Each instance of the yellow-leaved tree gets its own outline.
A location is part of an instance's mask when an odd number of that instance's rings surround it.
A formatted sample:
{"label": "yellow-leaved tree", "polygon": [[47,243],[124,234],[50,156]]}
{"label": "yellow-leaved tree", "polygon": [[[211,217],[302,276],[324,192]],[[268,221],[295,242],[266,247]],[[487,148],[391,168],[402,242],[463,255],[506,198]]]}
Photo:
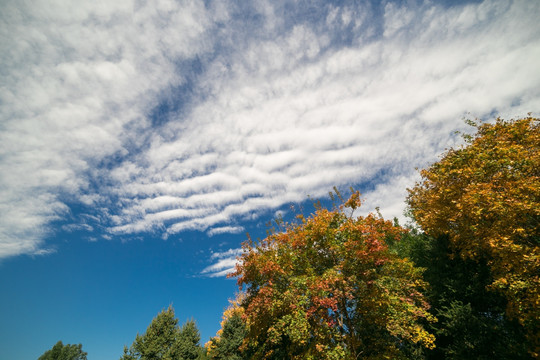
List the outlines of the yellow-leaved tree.
{"label": "yellow-leaved tree", "polygon": [[539,356],[540,290],[540,220],[540,120],[529,116],[521,119],[506,121],[498,118],[494,123],[468,122],[478,129],[475,135],[465,136],[466,144],[458,149],[451,149],[436,163],[421,172],[422,180],[409,190],[408,203],[412,216],[425,232],[433,236],[448,235],[455,253],[465,258],[476,259],[487,259],[494,280],[489,288],[503,292],[508,300],[507,313],[525,326],[535,346],[532,350],[533,356]]}

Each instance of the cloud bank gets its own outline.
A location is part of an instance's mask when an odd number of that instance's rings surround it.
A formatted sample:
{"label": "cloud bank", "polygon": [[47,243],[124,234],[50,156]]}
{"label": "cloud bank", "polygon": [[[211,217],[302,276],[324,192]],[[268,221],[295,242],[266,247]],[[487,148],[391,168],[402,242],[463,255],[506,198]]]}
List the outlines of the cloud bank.
{"label": "cloud bank", "polygon": [[[98,5],[94,2],[37,2],[31,6],[14,0],[6,2],[2,15],[0,114],[0,257],[47,252],[44,242],[59,220],[99,232],[106,237],[151,232],[167,237],[188,230],[204,231],[209,235],[243,232],[242,222],[286,204],[325,194],[334,186],[357,185],[366,197],[366,211],[379,206],[384,217],[401,216],[406,187],[412,185],[416,176],[414,168],[428,165],[446,148],[460,142],[452,131],[463,129],[462,116],[519,116],[540,110],[540,70],[536,61],[540,56],[540,27],[535,16],[540,10],[540,4],[528,1],[487,1],[448,7],[426,1],[407,6],[397,2],[365,2],[357,5],[257,2],[250,6],[224,2],[157,1],[153,3],[122,1]],[[226,271],[225,260],[214,270]]]}

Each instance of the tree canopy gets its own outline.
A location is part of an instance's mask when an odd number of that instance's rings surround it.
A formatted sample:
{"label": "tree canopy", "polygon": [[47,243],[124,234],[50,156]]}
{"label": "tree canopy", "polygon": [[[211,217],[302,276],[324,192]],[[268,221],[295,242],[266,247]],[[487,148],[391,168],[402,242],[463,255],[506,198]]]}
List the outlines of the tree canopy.
{"label": "tree canopy", "polygon": [[63,345],[62,341],[58,341],[53,347],[52,349],[48,350],[42,355],[37,360],[87,360],[87,353],[82,350],[82,344],[75,345],[69,344]]}
{"label": "tree canopy", "polygon": [[221,324],[221,328],[218,332],[216,337],[211,338],[209,342],[205,345],[208,357],[214,360],[246,360],[251,359],[251,355],[250,350],[242,346],[247,333],[247,327],[243,318],[244,310],[240,305],[244,298],[244,293],[239,293],[236,299],[230,302],[230,306],[224,311]]}
{"label": "tree canopy", "polygon": [[299,222],[283,224],[281,230],[258,242],[249,241],[244,244],[244,252],[233,276],[237,276],[239,285],[245,289],[246,296],[242,304],[248,330],[244,346],[250,345],[256,350],[252,358],[295,359],[323,359],[404,357],[406,350],[418,347],[433,347],[434,337],[422,326],[423,320],[433,321],[422,292],[425,283],[421,278],[421,271],[406,259],[402,259],[389,249],[387,243],[399,238],[406,230],[373,214],[363,217],[356,217],[352,214],[361,204],[359,192],[355,192],[344,204],[329,210],[320,208],[309,218],[300,217]]}
{"label": "tree canopy", "polygon": [[171,305],[167,310],[163,310],[154,318],[144,334],[142,335],[137,334],[135,340],[130,348],[125,347],[121,360],[186,360],[197,359],[201,356],[202,350],[199,345],[200,337],[199,332],[194,321],[188,321],[180,328],[178,325],[178,320]]}
{"label": "tree canopy", "polygon": [[250,358],[247,351],[241,348],[247,332],[247,330],[245,322],[239,314],[236,313],[223,321],[219,336],[211,339],[207,348],[207,353],[210,359],[221,360],[247,360]]}
{"label": "tree canopy", "polygon": [[505,314],[506,298],[498,292],[490,291],[487,287],[493,280],[486,259],[464,259],[454,254],[451,248],[448,236],[433,238],[414,229],[402,237],[395,247],[400,255],[412,259],[416,265],[425,269],[423,277],[429,284],[425,294],[431,306],[430,311],[439,321],[428,324],[428,328],[436,337],[435,348],[423,352],[426,359],[486,360],[505,359],[532,359],[528,352],[530,348],[524,328],[516,321],[511,319]]}
{"label": "tree canopy", "polygon": [[465,137],[466,145],[458,149],[451,149],[436,163],[421,172],[422,180],[409,190],[408,203],[414,219],[426,233],[435,237],[447,234],[453,251],[459,256],[477,261],[485,260],[491,272],[492,280],[488,286],[503,293],[507,300],[507,313],[518,320],[528,330],[531,340],[536,343],[535,356],[540,356],[539,326],[540,310],[540,147],[540,120],[530,117],[507,121],[498,118],[494,124],[470,122],[478,129],[474,135]]}
{"label": "tree canopy", "polygon": [[[498,118],[494,123],[469,122],[477,129],[475,135],[464,135],[465,143],[461,148],[448,150],[439,161],[421,172],[422,179],[409,192],[407,200],[409,211],[416,223],[404,228],[396,221],[385,221],[379,213],[354,216],[362,204],[359,192],[353,190],[346,201],[336,189],[332,200],[339,203],[328,210],[318,205],[315,212],[307,218],[299,214],[293,222],[276,221],[277,226],[262,240],[245,242],[234,273],[241,291],[224,312],[220,331],[206,345],[206,351],[199,345],[200,337],[195,321],[190,320],[180,327],[172,306],[156,315],[143,335],[137,334],[131,347],[125,347],[121,360],[154,360],[341,359],[527,359],[540,357],[540,119],[529,117],[507,121]],[[87,360],[81,345],[64,345],[60,341],[38,360]]]}

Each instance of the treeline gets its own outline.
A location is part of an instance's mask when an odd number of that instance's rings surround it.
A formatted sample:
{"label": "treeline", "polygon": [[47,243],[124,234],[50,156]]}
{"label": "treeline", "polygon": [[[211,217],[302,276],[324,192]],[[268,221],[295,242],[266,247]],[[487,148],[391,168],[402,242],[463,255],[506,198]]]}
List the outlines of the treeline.
{"label": "treeline", "polygon": [[203,347],[195,323],[190,321],[180,327],[171,307],[157,315],[143,335],[137,335],[133,344],[125,349],[121,359],[413,359],[530,359],[540,357],[540,120],[530,117],[507,121],[498,119],[492,124],[469,122],[477,129],[474,135],[465,135],[466,145],[448,150],[439,161],[421,172],[422,179],[408,192],[408,212],[414,223],[407,226],[383,219],[378,213],[355,216],[362,203],[360,193],[353,190],[347,199],[336,190],[332,195],[333,206],[327,209],[320,206],[309,216],[298,215],[294,222],[277,221],[275,229],[263,240],[246,242],[233,276],[237,278],[240,292],[225,311],[218,334]]}
{"label": "treeline", "polygon": [[361,205],[360,193],[353,191],[347,200],[336,191],[332,209],[319,208],[309,217],[300,216],[292,223],[278,223],[276,230],[263,240],[246,242],[234,275],[243,291],[224,314],[221,332],[206,345],[210,359],[527,359],[540,357],[540,120],[530,117],[507,121],[500,119],[491,124],[469,121],[477,133],[464,136],[465,146],[448,150],[439,161],[421,172],[422,179],[409,192],[407,200],[409,214],[415,224],[406,227],[385,220],[377,213],[362,217],[354,214]]}

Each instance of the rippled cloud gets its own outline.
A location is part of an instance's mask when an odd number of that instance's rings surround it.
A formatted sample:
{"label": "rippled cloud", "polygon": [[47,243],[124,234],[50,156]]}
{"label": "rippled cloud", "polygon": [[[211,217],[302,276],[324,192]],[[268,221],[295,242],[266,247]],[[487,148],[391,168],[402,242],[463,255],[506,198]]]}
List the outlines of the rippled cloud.
{"label": "rippled cloud", "polygon": [[[453,132],[464,128],[462,117],[522,116],[539,110],[540,77],[537,60],[540,54],[540,29],[536,17],[540,4],[527,1],[487,1],[448,6],[425,2],[406,6],[398,2],[365,2],[354,6],[327,3],[295,4],[262,1],[247,5],[223,2],[158,1],[153,3],[122,1],[98,5],[93,2],[37,2],[33,5],[8,0],[0,17],[6,26],[2,27],[0,102],[0,257],[48,252],[45,240],[56,222],[73,220],[73,225],[101,232],[98,236],[155,233],[165,238],[189,230],[205,231],[208,236],[244,232],[243,222],[292,202],[302,202],[307,196],[323,196],[334,186],[365,185],[366,212],[378,206],[385,217],[402,216],[405,188],[415,183],[416,169],[431,163],[446,148],[461,141]],[[231,261],[220,258],[213,271],[226,271]],[[73,206],[82,207],[82,216],[75,216]]]}

